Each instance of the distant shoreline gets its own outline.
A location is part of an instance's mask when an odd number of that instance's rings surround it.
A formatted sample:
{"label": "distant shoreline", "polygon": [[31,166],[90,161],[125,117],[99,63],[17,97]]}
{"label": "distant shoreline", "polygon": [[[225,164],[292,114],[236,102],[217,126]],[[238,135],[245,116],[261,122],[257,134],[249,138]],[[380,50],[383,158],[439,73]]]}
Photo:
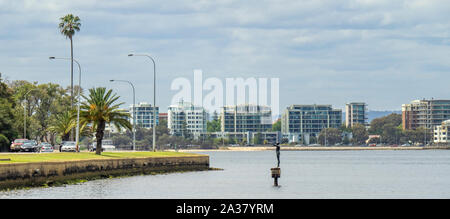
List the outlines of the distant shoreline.
{"label": "distant shoreline", "polygon": [[[332,146],[328,147],[322,146],[316,146],[312,147],[304,146],[282,146],[279,148],[283,151],[338,151],[361,150],[446,150],[450,149],[450,146],[431,146],[427,147],[411,146],[402,146],[394,147],[390,146],[374,147],[364,147],[342,146]],[[177,152],[200,152],[223,151],[262,151],[275,150],[275,147],[271,146],[250,146],[246,147],[222,147],[218,149],[181,149]],[[175,151],[173,150],[166,150],[169,151]]]}

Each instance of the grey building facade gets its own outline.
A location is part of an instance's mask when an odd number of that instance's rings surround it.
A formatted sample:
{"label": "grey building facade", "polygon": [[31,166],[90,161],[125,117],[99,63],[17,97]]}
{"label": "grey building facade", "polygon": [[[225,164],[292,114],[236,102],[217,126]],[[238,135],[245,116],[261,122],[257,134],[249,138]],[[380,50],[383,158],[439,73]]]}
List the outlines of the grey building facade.
{"label": "grey building facade", "polygon": [[362,102],[355,102],[351,103],[347,103],[346,105],[345,112],[345,121],[346,127],[351,127],[355,124],[361,124],[365,126],[369,125],[368,124],[367,104]]}
{"label": "grey building facade", "polygon": [[221,117],[220,115],[221,123],[221,132],[266,132],[272,128],[272,115],[271,108],[267,106],[263,106],[246,104],[245,105],[231,106],[226,106],[222,108]]}
{"label": "grey building facade", "polygon": [[284,112],[282,116],[281,123],[281,131],[283,135],[283,138],[287,138],[289,142],[296,142],[298,143],[309,144],[311,137],[317,138],[322,129],[327,128],[340,128],[342,124],[342,109],[333,109],[331,105],[290,105]]}
{"label": "grey building facade", "polygon": [[156,119],[156,125],[160,124],[159,123],[159,107],[155,107],[156,113],[156,118],[154,118],[153,106],[152,105],[145,102],[141,102],[143,103],[136,104],[134,108],[132,104],[130,107],[130,113],[131,117],[130,118],[130,122],[133,123],[133,113],[136,113],[136,124],[138,127],[147,128],[152,128],[153,126],[153,120]]}

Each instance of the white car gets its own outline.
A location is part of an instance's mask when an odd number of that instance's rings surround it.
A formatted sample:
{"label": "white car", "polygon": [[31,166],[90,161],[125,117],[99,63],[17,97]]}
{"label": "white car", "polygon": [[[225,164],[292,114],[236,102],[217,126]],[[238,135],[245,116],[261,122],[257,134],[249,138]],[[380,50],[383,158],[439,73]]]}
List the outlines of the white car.
{"label": "white car", "polygon": [[[113,151],[117,148],[113,145],[113,141],[111,140],[102,140],[102,151]],[[92,145],[92,147],[91,151],[95,151],[96,150],[96,146],[97,144],[95,141]]]}
{"label": "white car", "polygon": [[46,142],[42,142],[40,145],[41,149],[40,147],[40,152],[53,152],[53,150],[54,150],[52,145],[51,144]]}
{"label": "white car", "polygon": [[76,152],[76,142],[74,141],[67,141],[63,143],[61,147],[61,152]]}

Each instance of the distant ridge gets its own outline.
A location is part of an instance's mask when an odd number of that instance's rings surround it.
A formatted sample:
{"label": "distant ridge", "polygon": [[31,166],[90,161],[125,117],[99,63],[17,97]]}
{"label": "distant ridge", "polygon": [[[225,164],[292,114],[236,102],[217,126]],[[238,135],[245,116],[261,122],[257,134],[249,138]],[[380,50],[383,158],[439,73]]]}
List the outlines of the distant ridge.
{"label": "distant ridge", "polygon": [[389,115],[393,113],[400,114],[402,114],[402,111],[400,110],[398,111],[368,111],[368,121],[369,123],[374,119],[382,117]]}
{"label": "distant ridge", "polygon": [[[392,113],[401,114],[402,112],[401,110],[397,111],[392,111],[386,110],[388,111],[368,111],[368,121],[369,123],[374,119],[386,116],[392,114]],[[343,121],[345,121],[345,112],[343,112]]]}

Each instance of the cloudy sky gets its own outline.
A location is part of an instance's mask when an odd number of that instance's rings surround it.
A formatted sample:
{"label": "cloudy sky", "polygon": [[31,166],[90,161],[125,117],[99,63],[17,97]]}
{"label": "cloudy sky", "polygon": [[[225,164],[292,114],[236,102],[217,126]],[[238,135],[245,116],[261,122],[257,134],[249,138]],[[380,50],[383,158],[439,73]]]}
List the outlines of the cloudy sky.
{"label": "cloudy sky", "polygon": [[48,56],[70,57],[70,43],[58,30],[59,18],[71,12],[81,18],[81,31],[74,36],[74,56],[81,63],[83,72],[83,87],[106,86],[115,90],[128,105],[132,103],[131,89],[128,84],[110,83],[108,79],[124,79],[132,81],[136,85],[137,101],[152,102],[153,81],[152,63],[143,57],[126,57],[131,52],[152,54],[157,63],[157,103],[164,111],[176,92],[169,89],[174,78],[183,77],[193,80],[193,69],[202,69],[204,78],[217,77],[225,82],[225,78],[280,78],[280,109],[292,104],[331,104],[337,108],[344,108],[346,102],[361,101],[368,103],[370,110],[401,110],[401,104],[420,98],[450,98],[450,2],[446,0],[353,0],[346,1],[326,0],[248,0],[244,1],[232,0],[213,1],[209,0],[126,0],[78,0],[74,1],[48,0],[0,0],[0,73],[9,80],[21,79],[43,83],[52,82],[70,86],[70,63],[62,60],[49,61]]}

